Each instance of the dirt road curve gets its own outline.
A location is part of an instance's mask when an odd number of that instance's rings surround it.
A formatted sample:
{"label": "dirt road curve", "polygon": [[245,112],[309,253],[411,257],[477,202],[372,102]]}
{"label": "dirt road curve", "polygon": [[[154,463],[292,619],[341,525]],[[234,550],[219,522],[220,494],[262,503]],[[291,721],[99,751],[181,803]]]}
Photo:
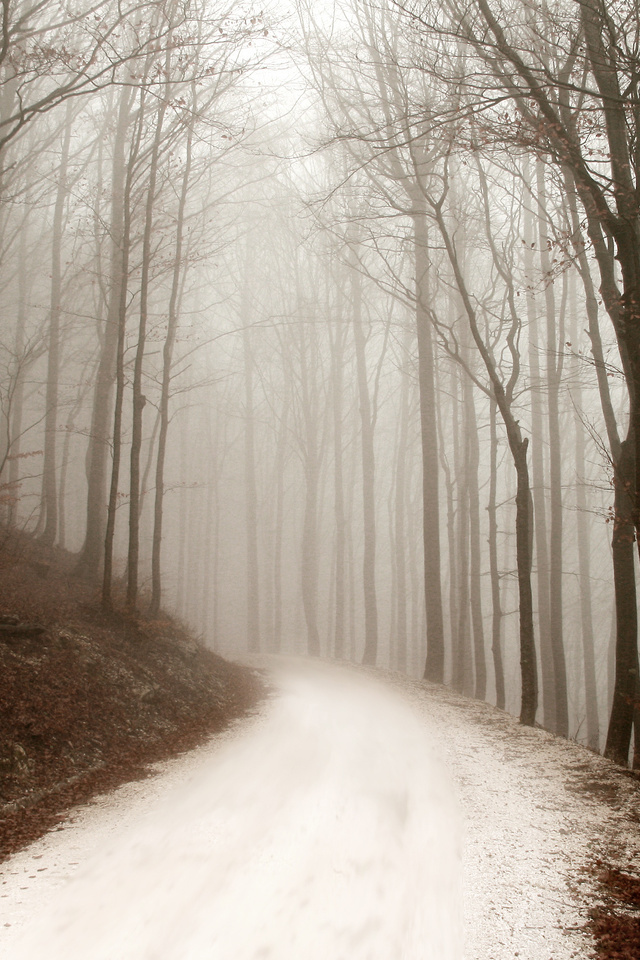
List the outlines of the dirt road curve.
{"label": "dirt road curve", "polygon": [[[467,960],[566,960],[590,956],[590,943],[582,929],[594,890],[583,870],[597,844],[617,835],[633,799],[620,776],[616,804],[605,803],[594,784],[611,784],[610,765],[571,744],[556,741],[541,731],[525,731],[510,718],[486,707],[393,675],[374,676],[355,669],[297,662],[276,666],[278,693],[263,717],[163,768],[160,777],[127,787],[79,812],[75,821],[7,862],[0,879],[0,954],[7,960],[281,960],[454,960],[462,955],[460,887],[464,888],[464,955]],[[624,843],[637,843],[639,834],[625,831]]]}

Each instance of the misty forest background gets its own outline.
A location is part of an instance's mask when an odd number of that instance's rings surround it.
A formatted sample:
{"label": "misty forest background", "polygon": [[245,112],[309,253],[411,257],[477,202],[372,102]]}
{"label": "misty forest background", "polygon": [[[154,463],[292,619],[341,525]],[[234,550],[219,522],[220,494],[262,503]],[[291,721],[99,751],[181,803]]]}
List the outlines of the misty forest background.
{"label": "misty forest background", "polygon": [[222,654],[264,651],[348,658],[442,681],[627,763],[639,704],[636,593],[640,423],[639,16],[637,2],[493,0],[285,2],[267,8],[212,0],[4,0],[0,8],[0,544],[8,562],[20,533],[77,553],[76,575],[94,580],[103,605],[157,618],[171,610]]}

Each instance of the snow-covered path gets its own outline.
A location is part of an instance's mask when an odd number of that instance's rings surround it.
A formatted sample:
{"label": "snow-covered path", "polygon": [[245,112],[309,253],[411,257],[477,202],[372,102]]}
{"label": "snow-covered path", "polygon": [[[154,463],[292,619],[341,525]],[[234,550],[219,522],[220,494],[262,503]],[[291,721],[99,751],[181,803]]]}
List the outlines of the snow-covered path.
{"label": "snow-covered path", "polygon": [[[23,945],[4,943],[2,957],[56,960],[254,960],[364,960],[368,958],[449,960],[459,956],[458,816],[448,775],[432,757],[425,727],[398,697],[364,677],[318,665],[299,665],[279,676],[281,693],[264,718],[238,740],[201,750],[186,779],[158,797],[145,812],[137,811],[122,833],[109,836],[78,870],[72,881],[54,894],[44,916]],[[45,841],[26,873],[14,874],[18,881],[37,874],[51,857]],[[61,859],[65,836],[58,834],[54,858]],[[9,923],[11,895],[0,903]],[[8,884],[20,861],[20,856],[8,865]],[[37,906],[26,881],[22,898]]]}
{"label": "snow-covered path", "polygon": [[[5,960],[245,960],[451,960],[462,955],[459,886],[464,875],[465,960],[566,960],[590,957],[590,943],[582,931],[590,889],[580,870],[592,854],[593,840],[619,828],[625,800],[622,776],[613,808],[579,787],[611,772],[605,761],[539,730],[524,730],[510,717],[451,693],[391,675],[381,680],[355,669],[300,662],[280,665],[275,672],[279,693],[262,717],[166,766],[159,777],[129,786],[81,810],[71,823],[0,866],[0,956]],[[460,861],[461,832],[464,836],[464,863]]]}

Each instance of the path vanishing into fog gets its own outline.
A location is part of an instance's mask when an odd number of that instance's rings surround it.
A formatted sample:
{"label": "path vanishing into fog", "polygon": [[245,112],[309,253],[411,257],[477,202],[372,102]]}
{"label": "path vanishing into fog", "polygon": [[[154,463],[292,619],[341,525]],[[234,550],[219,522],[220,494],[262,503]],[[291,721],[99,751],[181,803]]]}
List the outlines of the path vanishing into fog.
{"label": "path vanishing into fog", "polygon": [[464,956],[470,960],[565,960],[589,957],[589,942],[582,929],[593,892],[581,869],[588,861],[594,840],[620,831],[621,806],[606,805],[583,786],[613,776],[606,761],[537,730],[527,730],[494,709],[404,678],[320,663],[282,660],[273,669],[276,693],[261,715],[162,768],[157,777],[122,788],[75,813],[73,820],[1,866],[0,953],[4,960],[352,960],[451,960],[462,956],[460,886],[464,887]]}

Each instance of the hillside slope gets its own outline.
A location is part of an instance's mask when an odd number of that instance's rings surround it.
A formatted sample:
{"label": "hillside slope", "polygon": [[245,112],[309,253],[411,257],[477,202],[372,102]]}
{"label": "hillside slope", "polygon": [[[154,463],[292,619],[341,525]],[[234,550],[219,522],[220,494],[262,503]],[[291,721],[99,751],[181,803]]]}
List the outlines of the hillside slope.
{"label": "hillside slope", "polygon": [[174,620],[148,621],[103,613],[94,587],[78,580],[73,573],[74,557],[61,551],[53,552],[24,537],[4,538],[0,556],[0,859],[49,830],[69,806],[145,773],[146,765],[193,747],[237,717],[247,714],[267,694],[258,672],[227,661],[201,646]]}

